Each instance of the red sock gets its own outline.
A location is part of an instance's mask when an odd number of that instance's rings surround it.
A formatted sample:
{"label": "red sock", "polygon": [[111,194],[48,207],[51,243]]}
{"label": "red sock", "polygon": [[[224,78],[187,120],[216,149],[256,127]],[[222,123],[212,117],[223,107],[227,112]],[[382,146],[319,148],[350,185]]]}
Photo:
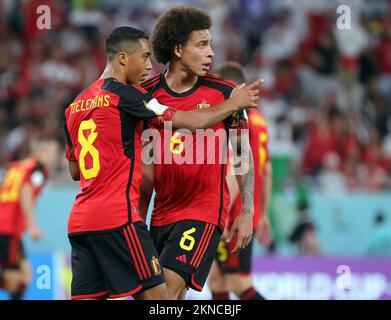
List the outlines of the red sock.
{"label": "red sock", "polygon": [[250,287],[250,288],[246,290],[239,296],[241,300],[266,300],[261,294],[254,289],[254,287]]}
{"label": "red sock", "polygon": [[230,300],[229,297],[229,292],[213,292],[212,290],[212,300]]}

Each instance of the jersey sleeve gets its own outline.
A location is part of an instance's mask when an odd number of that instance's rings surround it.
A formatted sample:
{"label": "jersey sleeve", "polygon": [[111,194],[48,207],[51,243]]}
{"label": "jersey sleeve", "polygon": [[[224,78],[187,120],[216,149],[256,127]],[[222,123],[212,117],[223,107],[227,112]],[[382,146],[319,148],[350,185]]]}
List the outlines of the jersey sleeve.
{"label": "jersey sleeve", "polygon": [[46,182],[47,178],[47,176],[45,172],[45,167],[44,169],[43,165],[38,163],[34,167],[27,169],[25,176],[24,176],[22,184],[31,184],[33,187],[38,188],[42,187]]}
{"label": "jersey sleeve", "polygon": [[76,158],[74,154],[74,147],[70,137],[69,131],[67,127],[66,120],[64,122],[64,128],[66,140],[66,151],[65,155],[67,160],[72,161],[76,161]]}
{"label": "jersey sleeve", "polygon": [[32,186],[37,187],[37,188],[42,186],[45,184],[46,178],[45,173],[41,167],[37,167],[31,172],[29,180]]}
{"label": "jersey sleeve", "polygon": [[171,109],[164,105],[159,103],[156,98],[153,98],[146,90],[139,86],[135,85],[124,85],[121,89],[119,94],[120,98],[120,102],[119,107],[125,114],[131,118],[139,120],[149,120],[155,122],[160,122],[155,118],[161,117],[161,121],[166,121],[171,120],[175,112]]}

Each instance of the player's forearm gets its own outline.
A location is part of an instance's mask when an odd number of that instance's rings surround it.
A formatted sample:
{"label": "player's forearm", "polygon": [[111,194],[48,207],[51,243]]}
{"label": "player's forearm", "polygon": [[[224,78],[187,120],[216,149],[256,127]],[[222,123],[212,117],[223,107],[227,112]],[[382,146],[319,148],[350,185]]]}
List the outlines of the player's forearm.
{"label": "player's forearm", "polygon": [[140,187],[140,196],[139,207],[140,215],[144,222],[146,221],[147,214],[149,206],[152,196],[154,185],[154,169],[153,164],[149,165],[142,164],[142,181]]}
{"label": "player's forearm", "polygon": [[249,151],[249,157],[248,155],[249,166],[248,170],[245,174],[236,176],[237,181],[242,200],[242,214],[247,214],[254,213],[254,200],[253,196],[254,192],[254,168],[253,157],[250,149]]}
{"label": "player's forearm", "polygon": [[152,191],[150,194],[140,194],[139,208],[141,220],[142,219],[145,223],[146,221],[148,210],[152,195]]}
{"label": "player's forearm", "polygon": [[212,108],[197,109],[189,111],[177,111],[173,118],[173,128],[187,128],[193,132],[197,129],[203,129],[210,128],[220,123],[229,116],[233,113],[238,110],[238,107],[233,100],[229,99],[225,101]]}
{"label": "player's forearm", "polygon": [[231,187],[229,187],[230,199],[229,207],[228,210],[230,211],[235,203],[239,193],[239,190],[236,178],[231,176],[230,174],[231,178],[229,178],[234,180],[231,183]]}
{"label": "player's forearm", "polygon": [[254,212],[254,200],[253,196],[254,192],[254,162],[252,152],[249,144],[248,137],[248,132],[244,138],[244,133],[240,132],[241,133],[235,133],[230,136],[231,141],[234,147],[236,145],[236,154],[234,154],[235,160],[235,168],[240,167],[238,168],[246,167],[247,169],[245,173],[240,174],[236,174],[236,179],[238,183],[239,192],[240,192],[242,200],[242,213],[246,214]]}
{"label": "player's forearm", "polygon": [[262,209],[263,214],[267,215],[267,209],[268,211],[270,201],[272,184],[272,169],[270,161],[266,163],[265,168],[264,174],[262,182],[262,193],[263,207],[263,211]]}
{"label": "player's forearm", "polygon": [[228,210],[230,211],[234,204],[238,195],[239,191],[238,185],[237,182],[236,177],[231,171],[232,169],[230,165],[229,165],[227,174],[226,179],[227,184],[229,189],[230,198],[230,202]]}
{"label": "player's forearm", "polygon": [[26,223],[28,227],[34,224],[35,224],[34,206],[33,197],[33,190],[31,185],[27,184],[21,188],[20,197],[20,204],[22,211],[24,214],[26,219]]}

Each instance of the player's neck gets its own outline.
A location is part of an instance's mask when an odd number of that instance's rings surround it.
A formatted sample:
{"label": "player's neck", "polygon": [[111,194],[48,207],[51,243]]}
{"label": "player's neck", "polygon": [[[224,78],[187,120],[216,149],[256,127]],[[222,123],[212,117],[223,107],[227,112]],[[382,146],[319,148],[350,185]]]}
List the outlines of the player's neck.
{"label": "player's neck", "polygon": [[170,63],[167,71],[164,76],[167,84],[170,88],[172,90],[178,93],[184,92],[192,88],[197,82],[198,76],[191,73],[182,65],[175,63]]}
{"label": "player's neck", "polygon": [[112,77],[119,81],[123,83],[126,83],[126,79],[125,75],[120,72],[110,64],[107,64],[104,71],[99,79],[104,79]]}

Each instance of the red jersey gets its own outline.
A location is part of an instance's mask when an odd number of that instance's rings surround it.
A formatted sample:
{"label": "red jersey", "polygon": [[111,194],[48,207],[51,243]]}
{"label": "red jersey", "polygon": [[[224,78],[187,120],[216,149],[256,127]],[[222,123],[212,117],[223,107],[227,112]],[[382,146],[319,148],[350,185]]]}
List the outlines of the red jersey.
{"label": "red jersey", "polygon": [[31,158],[15,162],[8,165],[5,172],[3,182],[0,188],[0,234],[14,237],[21,239],[25,230],[26,219],[20,203],[20,193],[23,185],[30,183],[33,189],[33,203],[34,205],[46,182],[48,177],[48,171],[34,158]]}
{"label": "red jersey", "polygon": [[120,228],[132,222],[140,221],[139,208],[139,189],[141,181],[141,135],[143,128],[143,120],[156,119],[156,115],[163,115],[164,120],[171,120],[173,114],[167,109],[161,113],[149,108],[150,102],[156,101],[145,90],[136,85],[126,85],[112,78],[97,80],[76,98],[65,111],[65,128],[67,140],[67,148],[66,153],[67,159],[77,161],[80,173],[80,192],[77,196],[70,215],[68,225],[68,234],[98,231],[107,231]]}
{"label": "red jersey", "polygon": [[[161,154],[160,163],[154,164],[154,185],[156,193],[151,221],[151,226],[162,226],[188,219],[197,220],[210,223],[224,228],[227,213],[226,209],[229,203],[229,192],[225,177],[227,170],[227,129],[235,119],[231,116],[223,122],[208,130],[204,137],[198,136],[192,133],[184,134],[179,131],[165,133],[164,129],[160,129],[160,137],[169,137],[169,139],[161,139]],[[143,86],[156,98],[162,103],[169,106],[175,110],[181,110],[186,111],[196,109],[201,104],[207,104],[212,107],[217,105],[229,97],[235,84],[209,73],[204,77],[200,77],[195,85],[188,91],[181,93],[177,93],[171,90],[167,84],[163,74],[159,74],[144,82]],[[241,118],[240,124],[247,127],[247,123]],[[190,160],[182,164],[184,157]],[[172,163],[168,163],[167,158],[171,158]]]}
{"label": "red jersey", "polygon": [[[266,121],[260,112],[252,109],[249,113],[250,144],[254,160],[254,207],[253,226],[255,229],[258,224],[260,217],[264,214],[263,210],[262,193],[262,179],[264,175],[265,165],[269,160],[268,143],[269,138]],[[230,223],[233,223],[234,219],[241,213],[242,207],[241,195],[239,193],[229,213],[229,219]]]}

